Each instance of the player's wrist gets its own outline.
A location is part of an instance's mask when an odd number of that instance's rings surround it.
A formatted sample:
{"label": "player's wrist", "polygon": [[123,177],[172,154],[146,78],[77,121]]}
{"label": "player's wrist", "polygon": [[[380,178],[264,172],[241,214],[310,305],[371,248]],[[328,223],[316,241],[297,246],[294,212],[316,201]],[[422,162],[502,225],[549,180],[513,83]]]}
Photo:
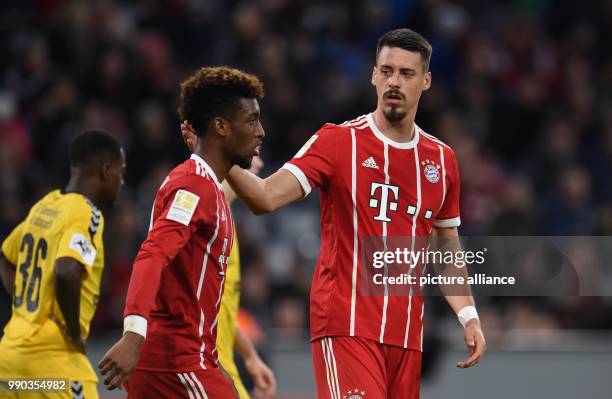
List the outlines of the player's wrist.
{"label": "player's wrist", "polygon": [[144,342],[145,338],[141,335],[133,332],[127,331],[129,332],[124,333],[123,339],[127,341],[132,345],[137,348],[141,348],[140,347]]}
{"label": "player's wrist", "polygon": [[253,364],[254,365],[260,360],[259,356],[256,351],[252,351],[252,352],[243,357],[243,358],[246,368],[250,368]]}
{"label": "player's wrist", "polygon": [[471,305],[467,306],[466,306],[460,310],[457,314],[458,319],[461,324],[464,328],[472,321],[475,320],[479,323],[479,316],[475,306]]}

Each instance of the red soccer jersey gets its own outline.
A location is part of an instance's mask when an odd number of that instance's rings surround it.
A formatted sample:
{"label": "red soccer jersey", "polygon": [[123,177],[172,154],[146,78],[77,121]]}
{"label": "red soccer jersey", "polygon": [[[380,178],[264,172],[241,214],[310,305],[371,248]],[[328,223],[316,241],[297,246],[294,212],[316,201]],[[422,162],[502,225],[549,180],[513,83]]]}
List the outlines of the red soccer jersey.
{"label": "red soccer jersey", "polygon": [[415,350],[422,350],[423,312],[423,298],[419,296],[370,296],[362,294],[358,266],[362,260],[362,238],[399,236],[420,237],[429,236],[433,226],[452,227],[459,225],[459,174],[455,156],[451,148],[416,126],[413,140],[405,143],[394,142],[381,133],[370,114],[339,125],[325,124],[284,167],[298,179],[306,194],[314,188],[320,188],[321,208],[321,247],[311,289],[311,339],[329,336],[356,336]]}
{"label": "red soccer jersey", "polygon": [[175,168],[168,176],[157,193],[152,214],[150,231],[136,258],[128,291],[124,316],[135,315],[148,319],[148,325],[138,369],[154,371],[180,372],[217,367],[216,340],[217,317],[224,284],[228,258],[233,242],[233,230],[231,213],[220,184],[211,168],[198,155],[192,155],[190,159]]}

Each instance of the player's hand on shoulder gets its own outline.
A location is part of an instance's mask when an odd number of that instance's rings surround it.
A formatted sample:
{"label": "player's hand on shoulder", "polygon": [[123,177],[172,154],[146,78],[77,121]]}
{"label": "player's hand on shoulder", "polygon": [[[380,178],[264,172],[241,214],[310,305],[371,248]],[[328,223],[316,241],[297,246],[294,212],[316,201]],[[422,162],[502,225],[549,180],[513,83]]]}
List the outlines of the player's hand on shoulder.
{"label": "player's hand on shoulder", "polygon": [[264,166],[264,164],[263,159],[259,156],[257,155],[252,158],[251,166],[249,169],[250,172],[256,175],[260,173]]}
{"label": "player's hand on shoulder", "polygon": [[116,388],[121,388],[135,370],[140,356],[140,351],[145,338],[140,335],[130,332],[126,332],[122,338],[106,353],[98,365],[101,373],[104,378],[104,383],[108,390],[112,390]]}
{"label": "player's hand on shoulder", "polygon": [[464,339],[470,356],[464,361],[456,363],[458,368],[468,368],[474,366],[479,363],[480,360],[486,350],[486,343],[479,319],[474,318],[467,322],[464,331]]}
{"label": "player's hand on shoulder", "polygon": [[195,149],[197,140],[197,136],[195,131],[191,125],[188,121],[183,121],[180,126],[183,139],[186,145],[192,153]]}
{"label": "player's hand on shoulder", "polygon": [[253,397],[257,399],[270,399],[274,397],[276,390],[276,380],[273,371],[263,362],[259,356],[253,356],[250,358],[245,360],[245,367],[252,378],[255,385],[254,393]]}

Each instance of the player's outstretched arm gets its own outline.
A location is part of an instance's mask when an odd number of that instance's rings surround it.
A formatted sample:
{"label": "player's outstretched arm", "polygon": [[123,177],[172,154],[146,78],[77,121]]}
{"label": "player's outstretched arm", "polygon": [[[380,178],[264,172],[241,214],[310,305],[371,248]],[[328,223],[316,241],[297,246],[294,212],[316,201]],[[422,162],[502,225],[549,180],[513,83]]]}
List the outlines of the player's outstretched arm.
{"label": "player's outstretched arm", "polygon": [[253,380],[255,385],[254,397],[258,399],[269,399],[273,398],[276,392],[276,380],[273,371],[263,362],[249,338],[237,327],[236,334],[235,347],[244,360],[245,366]]}
{"label": "player's outstretched arm", "polygon": [[84,343],[81,336],[80,323],[80,301],[82,274],[84,271],[84,266],[75,259],[66,257],[56,259],[54,266],[55,280],[55,294],[65,322],[65,326],[55,318],[54,319],[64,334],[69,343],[73,345],[77,350],[83,353],[85,352]]}
{"label": "player's outstretched arm", "polygon": [[15,296],[14,295],[15,283],[15,278],[16,266],[8,261],[4,254],[0,252],[0,278],[6,290],[11,297]]}
{"label": "player's outstretched arm", "polygon": [[[456,363],[458,368],[468,368],[478,364],[486,349],[486,343],[480,322],[477,314],[473,297],[468,291],[469,295],[456,295],[456,292],[445,293],[444,287],[441,287],[442,293],[464,327],[464,339],[468,350],[469,356],[466,360]],[[449,241],[450,245],[457,245],[453,250],[461,251],[458,239],[458,231],[456,227],[451,228],[435,228],[434,234],[440,236],[452,237],[453,239]],[[463,276],[467,282],[467,267],[451,267],[450,270]]]}
{"label": "player's outstretched arm", "polygon": [[[251,169],[247,171],[236,166],[231,169],[226,179],[230,183],[231,187],[244,203],[257,215],[268,213],[285,206],[304,197],[304,192],[297,179],[289,172],[282,169],[266,179],[262,179],[256,176],[263,166],[261,159],[254,157]],[[185,120],[180,126],[183,139],[189,150],[193,152],[196,145],[197,137],[191,125]]]}
{"label": "player's outstretched arm", "polygon": [[16,270],[20,248],[21,247],[24,222],[21,222],[17,227],[16,226],[4,241],[0,250],[0,278],[5,288],[12,298],[15,294],[15,280]]}
{"label": "player's outstretched arm", "polygon": [[[129,284],[124,312],[124,335],[106,354],[99,364],[106,387],[110,390],[121,387],[134,371],[138,362],[142,345],[146,337],[148,322],[151,310],[154,306],[164,268],[168,266],[197,230],[199,224],[204,216],[201,210],[195,209],[193,214],[186,224],[164,216],[156,219],[145,241],[142,245],[135,259]],[[181,190],[188,190],[200,198],[206,198],[207,194],[202,187],[196,185],[189,181],[185,181],[180,185],[181,189],[177,186],[168,194],[168,198],[175,198]],[[167,201],[165,208],[160,211],[163,216],[168,214],[175,201]]]}
{"label": "player's outstretched arm", "polygon": [[304,192],[296,177],[287,170],[281,169],[266,179],[262,179],[255,175],[234,165],[226,178],[238,196],[255,214],[259,215],[272,212],[304,197]]}

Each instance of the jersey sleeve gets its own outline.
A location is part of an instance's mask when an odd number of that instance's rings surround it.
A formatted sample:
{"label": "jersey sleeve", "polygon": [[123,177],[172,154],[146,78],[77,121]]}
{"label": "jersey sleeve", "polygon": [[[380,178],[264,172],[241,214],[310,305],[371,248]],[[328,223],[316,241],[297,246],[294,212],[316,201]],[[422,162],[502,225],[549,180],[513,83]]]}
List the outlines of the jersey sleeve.
{"label": "jersey sleeve", "polygon": [[282,168],[293,174],[299,182],[306,197],[314,188],[325,188],[334,172],[338,148],[337,147],[337,127],[328,123],[323,127],[307,141],[291,160],[286,163]]}
{"label": "jersey sleeve", "polygon": [[98,208],[83,204],[72,209],[68,220],[64,228],[58,243],[56,258],[68,257],[76,260],[84,266],[86,271],[90,272],[96,258],[98,248],[95,247],[94,238],[97,234],[102,234],[102,214]]}
{"label": "jersey sleeve", "polygon": [[1,249],[2,253],[8,261],[12,264],[16,266],[18,262],[18,259],[23,228],[25,222],[21,222],[17,227],[15,227],[6,239],[3,241]]}
{"label": "jersey sleeve", "polygon": [[202,182],[201,177],[194,175],[186,178],[182,178],[176,183],[171,183],[159,191],[154,212],[159,212],[159,216],[154,215],[153,224],[135,259],[128,289],[124,314],[124,331],[131,331],[146,337],[146,328],[150,312],[154,305],[163,269],[168,266],[197,230],[202,223],[211,223],[212,214],[216,214],[216,193],[210,184]]}
{"label": "jersey sleeve", "polygon": [[461,224],[460,217],[460,176],[457,161],[454,152],[449,149],[445,153],[445,164],[447,165],[447,177],[448,185],[442,206],[434,222],[434,227],[447,228],[457,227]]}

